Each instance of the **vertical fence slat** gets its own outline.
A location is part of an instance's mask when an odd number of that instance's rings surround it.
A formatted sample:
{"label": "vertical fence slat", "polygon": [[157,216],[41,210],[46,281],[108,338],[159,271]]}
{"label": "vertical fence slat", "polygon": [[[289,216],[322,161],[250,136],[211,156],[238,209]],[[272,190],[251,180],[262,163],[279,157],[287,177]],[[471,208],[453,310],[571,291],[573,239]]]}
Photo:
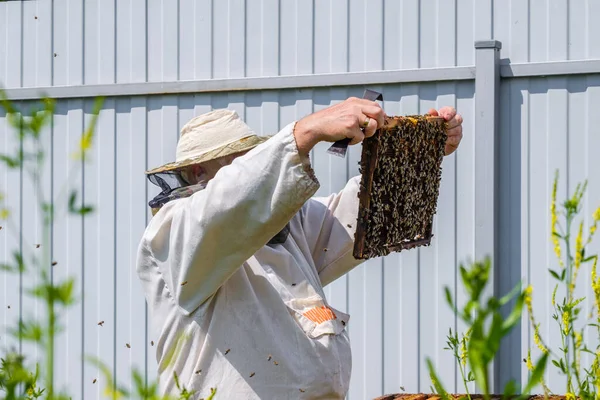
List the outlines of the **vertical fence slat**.
{"label": "vertical fence slat", "polygon": [[[498,128],[500,84],[499,57],[501,45],[498,41],[491,40],[475,42],[476,53],[475,108],[475,205],[475,236],[474,261],[481,261],[487,257],[491,258],[493,270],[498,271],[496,267],[496,250],[497,200],[498,192],[496,188],[499,171],[497,164],[498,142],[499,135]],[[496,294],[495,283],[498,277],[491,273],[486,295]],[[493,377],[490,381],[490,391],[499,390],[495,385]],[[492,370],[497,367],[491,365]]]}

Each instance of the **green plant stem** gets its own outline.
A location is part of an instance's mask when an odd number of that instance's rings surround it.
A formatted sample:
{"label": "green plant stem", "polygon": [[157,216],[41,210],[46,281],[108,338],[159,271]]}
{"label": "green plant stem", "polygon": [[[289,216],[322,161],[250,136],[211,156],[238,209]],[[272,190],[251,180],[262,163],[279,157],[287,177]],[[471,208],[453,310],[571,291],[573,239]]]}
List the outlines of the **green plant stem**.
{"label": "green plant stem", "polygon": [[[54,378],[54,365],[55,335],[56,317],[54,299],[52,295],[48,295],[46,299],[47,315],[46,361],[46,384],[47,398],[51,400],[54,396],[53,388]],[[51,248],[50,233],[52,221],[47,221],[44,217],[43,230],[43,243],[45,244],[43,252],[42,263],[39,267],[43,281],[42,285],[52,284]],[[43,215],[43,205],[45,204],[39,174],[33,172],[31,175],[38,192],[38,208]],[[43,273],[47,267],[50,269],[48,274]]]}
{"label": "green plant stem", "polygon": [[[566,263],[567,275],[566,273],[567,281],[567,305],[571,304],[571,287],[572,277],[571,248],[570,243],[572,219],[573,219],[571,210],[567,210],[566,220],[567,218],[566,229],[566,234],[564,238],[566,246]],[[564,329],[561,329],[561,335],[563,348],[567,350],[565,354],[565,359],[567,371],[567,390],[572,393],[574,388],[573,387],[571,369],[569,366],[569,358],[568,349],[569,345],[567,335],[562,333]],[[572,325],[571,323],[571,311],[569,311],[569,324]],[[572,331],[572,327],[570,326],[568,332]],[[573,349],[574,351],[574,344]]]}
{"label": "green plant stem", "polygon": [[579,371],[579,367],[577,355],[576,343],[574,335],[571,335],[571,340],[573,348],[573,367],[576,380],[578,387],[578,393],[581,394],[582,390],[582,386],[581,377]]}
{"label": "green plant stem", "polygon": [[489,400],[490,399],[489,386],[489,377],[487,373],[486,373],[484,377],[484,398],[485,400]]}
{"label": "green plant stem", "polygon": [[570,243],[572,218],[571,211],[567,211],[567,227],[566,234],[564,238],[566,245],[566,263],[567,275],[566,273],[567,281],[567,304],[571,303],[571,288],[572,274],[571,267],[572,269],[571,258],[571,249]]}
{"label": "green plant stem", "polygon": [[466,380],[464,370],[459,360],[459,368],[464,385],[468,400],[472,400],[471,399],[470,393],[468,388],[468,384]]}
{"label": "green plant stem", "polygon": [[54,362],[54,343],[55,327],[56,317],[54,307],[54,300],[50,299],[47,304],[48,310],[48,334],[46,352],[47,369],[46,382],[46,389],[48,392],[48,398],[51,399],[53,398],[53,390],[54,374],[53,370]]}

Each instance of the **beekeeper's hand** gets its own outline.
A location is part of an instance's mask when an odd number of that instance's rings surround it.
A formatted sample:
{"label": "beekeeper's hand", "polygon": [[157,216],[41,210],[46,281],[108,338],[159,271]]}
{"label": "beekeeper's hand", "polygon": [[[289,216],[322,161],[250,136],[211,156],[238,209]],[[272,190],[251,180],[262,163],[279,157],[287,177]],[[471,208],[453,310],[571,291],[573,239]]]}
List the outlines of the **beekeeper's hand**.
{"label": "beekeeper's hand", "polygon": [[299,153],[306,156],[314,146],[320,141],[333,142],[347,138],[351,139],[350,145],[356,144],[373,135],[384,123],[385,113],[377,102],[353,97],[307,116],[297,122],[294,133]]}
{"label": "beekeeper's hand", "polygon": [[463,119],[461,115],[457,113],[456,109],[447,106],[442,108],[439,110],[431,109],[428,114],[435,116],[441,116],[448,122],[447,139],[445,149],[445,155],[450,155],[457,149],[463,137],[462,126]]}

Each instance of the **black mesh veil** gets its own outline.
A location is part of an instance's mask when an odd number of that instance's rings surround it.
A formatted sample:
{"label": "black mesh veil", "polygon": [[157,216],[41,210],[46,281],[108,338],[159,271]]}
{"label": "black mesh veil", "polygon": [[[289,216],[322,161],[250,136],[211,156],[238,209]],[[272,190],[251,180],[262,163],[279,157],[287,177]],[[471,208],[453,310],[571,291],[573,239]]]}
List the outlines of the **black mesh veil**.
{"label": "black mesh veil", "polygon": [[180,171],[167,171],[149,175],[148,180],[152,183],[160,188],[162,191],[149,202],[149,206],[154,209],[158,209],[168,202],[174,199],[183,197],[182,194],[187,193],[192,189],[181,175]]}

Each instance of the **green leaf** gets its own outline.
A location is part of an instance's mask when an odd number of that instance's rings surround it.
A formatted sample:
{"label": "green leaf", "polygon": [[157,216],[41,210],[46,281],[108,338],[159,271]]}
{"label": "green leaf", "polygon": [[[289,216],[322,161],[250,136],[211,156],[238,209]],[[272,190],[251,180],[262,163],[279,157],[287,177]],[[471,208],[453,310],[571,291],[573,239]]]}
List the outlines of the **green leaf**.
{"label": "green leaf", "polygon": [[508,381],[504,388],[503,394],[503,398],[505,399],[513,397],[517,392],[518,391],[518,387],[515,381],[511,379],[512,380]]}
{"label": "green leaf", "polygon": [[4,162],[9,169],[14,169],[20,167],[21,163],[20,163],[19,159],[10,157],[6,155],[2,154],[0,156],[0,161]]}
{"label": "green leaf", "polygon": [[0,271],[12,272],[16,272],[14,268],[10,265],[8,264],[0,263]]}
{"label": "green leaf", "polygon": [[559,363],[560,362],[555,361],[557,360],[552,360],[552,362],[557,368],[563,372],[565,372],[564,370]]}
{"label": "green leaf", "polygon": [[106,364],[105,364],[99,359],[93,356],[86,356],[85,358],[92,364],[98,368],[106,382],[104,393],[109,396],[114,400],[124,397],[129,397],[129,393],[125,390],[117,386],[113,379],[113,375],[111,371]]}
{"label": "green leaf", "polygon": [[93,207],[88,205],[83,205],[79,208],[76,204],[77,196],[76,191],[72,191],[69,198],[69,211],[74,214],[85,215],[90,213],[93,211]]}
{"label": "green leaf", "polygon": [[60,303],[64,305],[68,305],[72,304],[75,300],[73,294],[74,284],[75,282],[73,278],[71,278],[56,286],[55,287],[55,291],[56,295],[55,300]]}
{"label": "green leaf", "polygon": [[491,361],[499,349],[503,336],[513,327],[505,327],[505,322],[502,316],[499,312],[495,312],[492,317],[492,323],[490,327],[489,334],[487,340],[487,349],[485,355],[486,364]]}
{"label": "green leaf", "polygon": [[483,322],[481,318],[477,318],[472,327],[471,336],[467,350],[469,363],[474,376],[475,381],[484,394],[489,395],[487,368],[487,361],[493,357],[493,352],[490,357],[489,347],[487,345],[487,341],[483,334],[482,326]]}
{"label": "green leaf", "polygon": [[206,400],[213,400],[215,395],[216,395],[217,391],[217,388],[211,388],[211,394],[209,396]]}
{"label": "green leaf", "polygon": [[525,293],[521,293],[513,309],[509,315],[504,321],[502,328],[502,336],[506,335],[520,322],[523,309],[525,301]]}
{"label": "green leaf", "polygon": [[518,284],[507,294],[501,298],[499,302],[500,306],[504,306],[505,305],[516,296],[519,294],[520,290],[521,284]]}
{"label": "green leaf", "polygon": [[551,269],[549,269],[550,274],[556,279],[560,281],[562,281],[561,276],[555,271]]}
{"label": "green leaf", "polygon": [[456,311],[456,306],[454,303],[452,295],[450,289],[447,287],[444,288],[445,293],[446,301],[452,310]]}
{"label": "green leaf", "polygon": [[435,388],[438,395],[444,400],[450,400],[450,397],[444,387],[436,373],[431,359],[427,358],[427,365],[432,383]]}
{"label": "green leaf", "polygon": [[548,359],[548,353],[543,353],[536,363],[529,379],[524,389],[520,398],[523,399],[527,397],[533,388],[535,386],[541,383]]}
{"label": "green leaf", "polygon": [[597,255],[594,255],[583,259],[582,262],[583,263],[589,262],[595,260],[597,257]]}
{"label": "green leaf", "polygon": [[15,251],[13,252],[13,256],[16,266],[16,270],[19,272],[25,272],[25,266],[22,254],[20,251]]}
{"label": "green leaf", "polygon": [[562,238],[564,237],[557,232],[553,232],[552,235],[560,239],[564,239]]}
{"label": "green leaf", "polygon": [[25,266],[21,252],[16,249],[13,253],[14,264],[10,264],[6,263],[0,264],[0,271],[4,271],[12,273],[20,273],[25,271]]}
{"label": "green leaf", "polygon": [[43,283],[28,290],[29,293],[36,297],[43,299],[48,302],[55,302],[66,306],[72,304],[75,300],[73,296],[74,283],[74,279],[72,278],[54,286],[52,283]]}
{"label": "green leaf", "polygon": [[564,280],[566,276],[566,269],[563,269],[561,274],[560,281],[564,281]]}
{"label": "green leaf", "polygon": [[16,337],[19,337],[24,340],[39,343],[42,341],[43,333],[43,329],[41,325],[37,322],[33,321],[28,322],[24,321],[20,321],[18,330],[14,330],[12,334]]}

